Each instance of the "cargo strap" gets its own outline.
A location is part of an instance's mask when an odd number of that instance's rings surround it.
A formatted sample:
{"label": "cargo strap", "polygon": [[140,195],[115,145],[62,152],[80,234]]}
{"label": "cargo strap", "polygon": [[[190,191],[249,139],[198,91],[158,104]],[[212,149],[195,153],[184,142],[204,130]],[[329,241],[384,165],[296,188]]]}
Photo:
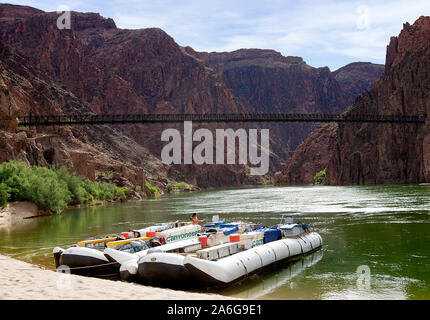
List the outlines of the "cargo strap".
{"label": "cargo strap", "polygon": [[278,261],[278,259],[275,251],[272,247],[268,246],[268,248],[269,248],[273,251],[275,259],[275,261]]}
{"label": "cargo strap", "polygon": [[[298,241],[299,244],[301,248],[301,254],[304,254],[303,247],[300,241]],[[299,239],[303,241],[301,238]]]}
{"label": "cargo strap", "polygon": [[288,244],[283,241],[282,242],[283,244],[287,246],[289,254],[288,257],[292,256],[291,255],[291,252]]}
{"label": "cargo strap", "polygon": [[[313,247],[312,242],[313,241],[309,240],[309,243],[311,247],[311,250],[313,250]],[[305,238],[304,240],[300,235],[299,237],[302,241],[303,240],[304,243],[306,244]]]}
{"label": "cargo strap", "polygon": [[245,270],[246,274],[247,277],[249,273],[247,268],[244,262],[239,258],[238,259],[242,264]]}

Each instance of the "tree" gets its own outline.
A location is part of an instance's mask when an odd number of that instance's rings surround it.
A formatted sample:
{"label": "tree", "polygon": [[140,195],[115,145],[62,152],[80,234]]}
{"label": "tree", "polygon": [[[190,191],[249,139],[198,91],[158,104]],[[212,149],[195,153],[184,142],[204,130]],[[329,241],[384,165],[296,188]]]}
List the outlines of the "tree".
{"label": "tree", "polygon": [[6,206],[8,201],[10,197],[9,189],[6,184],[2,183],[0,183],[0,207],[3,208]]}
{"label": "tree", "polygon": [[325,179],[326,175],[326,169],[324,169],[317,173],[314,177],[315,184],[319,185],[324,184]]}

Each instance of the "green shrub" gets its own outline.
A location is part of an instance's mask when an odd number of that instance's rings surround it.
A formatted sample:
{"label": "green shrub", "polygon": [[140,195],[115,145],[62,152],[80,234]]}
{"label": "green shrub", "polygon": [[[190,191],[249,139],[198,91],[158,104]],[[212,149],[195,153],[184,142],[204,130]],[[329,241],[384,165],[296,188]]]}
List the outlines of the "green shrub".
{"label": "green shrub", "polygon": [[187,188],[188,186],[186,182],[181,182],[177,184],[176,183],[175,188],[177,190],[182,190]]}
{"label": "green shrub", "polygon": [[71,204],[82,204],[86,202],[86,192],[82,178],[74,174],[69,172],[69,170],[65,167],[60,168],[55,170],[55,171],[59,180],[61,180],[65,182],[71,194]]}
{"label": "green shrub", "polygon": [[166,190],[169,192],[173,191],[174,187],[172,184],[167,184],[166,186]]}
{"label": "green shrub", "polygon": [[102,182],[93,182],[89,180],[85,180],[83,187],[86,192],[87,202],[91,202],[95,200],[114,200],[120,197],[126,197],[128,190],[124,188],[120,188],[113,184]]}
{"label": "green shrub", "polygon": [[272,181],[267,179],[264,179],[261,183],[264,185],[268,185],[272,183]]}
{"label": "green shrub", "polygon": [[29,127],[27,126],[19,126],[16,128],[16,132],[24,131],[28,131],[29,129]]}
{"label": "green shrub", "polygon": [[0,183],[0,207],[3,208],[6,206],[8,201],[10,197],[9,189],[7,185],[3,183]]}
{"label": "green shrub", "polygon": [[0,183],[4,183],[9,189],[10,197],[9,201],[17,201],[28,196],[28,192],[27,191],[29,187],[27,175],[28,176],[30,172],[28,168],[24,162],[19,162],[12,161],[0,164]]}
{"label": "green shrub", "polygon": [[50,210],[54,212],[59,212],[67,207],[67,203],[71,203],[72,197],[72,192],[70,191],[66,182],[57,176],[56,171],[45,167],[37,167],[33,166],[28,168],[33,172],[28,177],[29,186],[28,190],[29,194],[27,199],[36,204],[40,208],[44,210]]}
{"label": "green shrub", "polygon": [[56,172],[47,168],[31,167],[22,162],[11,161],[0,165],[0,183],[4,184],[8,189],[8,193],[10,194],[9,201],[30,201],[34,203],[41,209],[58,212],[67,207],[67,203],[70,199],[71,194],[65,182],[58,179]]}
{"label": "green shrub", "polygon": [[128,190],[124,188],[120,188],[113,184],[101,182],[93,182],[89,180],[84,180],[64,167],[60,168],[52,167],[52,168],[29,166],[22,162],[11,161],[0,164],[0,185],[2,186],[0,190],[0,204],[4,206],[7,201],[29,201],[34,203],[41,209],[57,212],[61,211],[71,204],[80,204],[89,203],[99,200],[112,200],[122,197],[126,197]]}
{"label": "green shrub", "polygon": [[150,182],[149,181],[145,181],[145,184],[147,188],[153,196],[161,194],[160,189],[158,187],[152,186]]}
{"label": "green shrub", "polygon": [[318,184],[319,185],[324,183],[326,175],[326,169],[323,170],[317,173],[314,177],[315,184]]}

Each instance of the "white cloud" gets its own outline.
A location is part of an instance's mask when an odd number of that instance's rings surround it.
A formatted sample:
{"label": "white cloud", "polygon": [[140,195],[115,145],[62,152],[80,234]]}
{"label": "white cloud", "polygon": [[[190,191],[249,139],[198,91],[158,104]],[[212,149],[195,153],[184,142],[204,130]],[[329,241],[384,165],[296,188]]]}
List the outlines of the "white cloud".
{"label": "white cloud", "polygon": [[384,63],[386,47],[391,36],[398,34],[404,22],[413,23],[420,15],[430,15],[430,1],[424,0],[407,1],[403,0],[385,1],[379,0],[375,1],[359,0],[343,1],[325,0],[316,2],[307,0],[297,1],[273,0],[262,1],[250,0],[219,0],[215,1],[203,0],[135,0],[127,1],[113,0],[108,2],[99,0],[49,1],[45,0],[33,1],[13,1],[13,3],[30,5],[45,10],[55,11],[60,4],[66,4],[74,10],[99,12],[104,16],[113,18],[119,27],[134,29],[148,27],[158,27],[163,29],[182,45],[188,45],[200,51],[230,51],[242,48],[270,48],[281,52],[285,55],[295,55],[304,57],[309,64],[316,66],[328,65],[332,70],[343,64],[359,60]]}

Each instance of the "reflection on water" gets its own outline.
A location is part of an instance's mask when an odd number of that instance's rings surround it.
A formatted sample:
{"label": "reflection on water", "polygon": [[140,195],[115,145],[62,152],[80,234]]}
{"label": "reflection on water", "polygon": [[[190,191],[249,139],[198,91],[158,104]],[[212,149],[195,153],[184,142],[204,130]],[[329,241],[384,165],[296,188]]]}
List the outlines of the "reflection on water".
{"label": "reflection on water", "polygon": [[[309,265],[306,261],[316,256],[309,257],[280,269],[272,270],[221,293],[227,295],[268,299],[341,299],[345,298],[362,299],[430,299],[430,206],[430,185],[390,185],[385,186],[329,187],[325,186],[291,187],[273,187],[208,191],[172,195],[158,199],[99,207],[69,210],[61,215],[28,221],[24,225],[0,232],[0,251],[25,260],[53,268],[52,248],[56,246],[66,247],[85,238],[119,233],[130,228],[140,228],[162,221],[187,220],[192,213],[196,212],[201,220],[210,220],[213,214],[218,214],[221,219],[260,222],[266,225],[278,224],[283,213],[293,214],[296,220],[309,223],[322,235],[324,242],[320,260]],[[368,266],[370,271],[370,288],[364,289],[357,286],[357,268],[363,265]]]}
{"label": "reflection on water", "polygon": [[323,250],[318,250],[318,251],[311,253],[296,261],[291,262],[287,265],[283,267],[278,266],[279,269],[273,269],[274,271],[264,273],[260,275],[252,276],[249,280],[245,281],[241,284],[232,287],[225,290],[222,294],[239,298],[248,299],[258,299],[268,295],[280,288],[287,285],[291,286],[295,277],[302,273],[307,268],[311,267],[320,261],[323,256]]}

